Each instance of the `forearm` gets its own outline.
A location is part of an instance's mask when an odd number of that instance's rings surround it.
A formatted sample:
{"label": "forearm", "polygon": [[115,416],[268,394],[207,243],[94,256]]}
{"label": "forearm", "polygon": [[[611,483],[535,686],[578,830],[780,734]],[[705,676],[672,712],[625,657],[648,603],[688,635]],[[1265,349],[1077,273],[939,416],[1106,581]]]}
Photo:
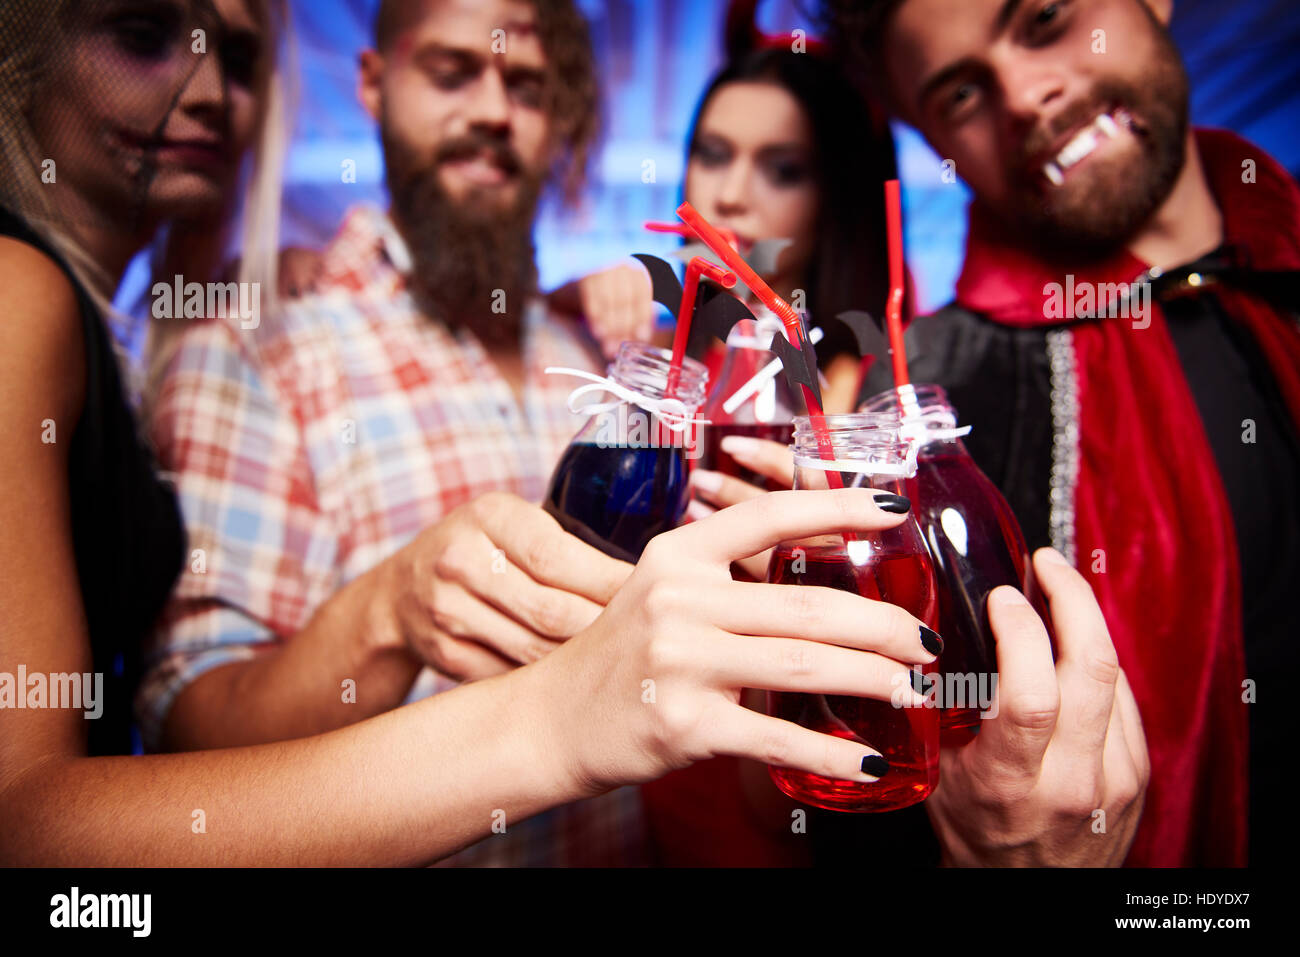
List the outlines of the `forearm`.
{"label": "forearm", "polygon": [[193,750],[240,746],[286,740],[337,729],[391,709],[403,703],[422,666],[407,650],[383,590],[385,567],[380,566],[345,587],[327,601],[297,635],[252,659],[212,669],[196,678],[178,695],[166,719],[163,742],[165,750]]}
{"label": "forearm", "polygon": [[281,744],[188,754],[102,758],[49,758],[31,764],[0,793],[0,864],[65,866],[290,865],[412,865],[429,863],[491,833],[495,815],[508,827],[547,808],[585,796],[557,742],[541,682],[526,668],[464,687],[329,734]]}

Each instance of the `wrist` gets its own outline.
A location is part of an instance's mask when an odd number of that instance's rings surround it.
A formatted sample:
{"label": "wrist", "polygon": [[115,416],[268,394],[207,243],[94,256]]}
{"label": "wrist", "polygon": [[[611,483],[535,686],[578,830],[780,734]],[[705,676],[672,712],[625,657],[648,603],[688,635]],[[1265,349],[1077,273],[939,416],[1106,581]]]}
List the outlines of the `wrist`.
{"label": "wrist", "polygon": [[405,662],[418,669],[422,663],[409,647],[399,614],[400,598],[395,585],[400,579],[395,565],[402,559],[399,552],[353,583],[360,607],[359,626],[351,630],[354,649],[363,664],[372,664],[381,660],[396,660]]}
{"label": "wrist", "polygon": [[572,697],[566,690],[573,683],[563,681],[564,656],[562,647],[540,660],[509,673],[508,678],[516,683],[513,699],[520,704],[521,723],[538,759],[543,764],[545,779],[554,783],[566,802],[592,797],[609,789],[598,784],[587,763],[582,745],[590,727],[585,725]]}

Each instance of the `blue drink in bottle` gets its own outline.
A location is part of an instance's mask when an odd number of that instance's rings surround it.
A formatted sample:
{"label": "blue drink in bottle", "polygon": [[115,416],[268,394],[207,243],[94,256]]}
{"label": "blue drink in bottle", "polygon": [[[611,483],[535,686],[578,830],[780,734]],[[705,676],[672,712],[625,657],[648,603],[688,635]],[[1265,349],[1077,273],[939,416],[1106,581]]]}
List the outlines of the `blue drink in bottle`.
{"label": "blue drink in bottle", "polygon": [[[573,439],[553,474],[544,507],[567,531],[613,557],[635,563],[651,538],[678,525],[688,502],[688,459],[695,454],[695,422],[688,422],[681,431],[671,430],[659,416],[632,401],[621,401],[595,413]],[[651,406],[664,400],[671,353],[639,342],[624,342],[611,371],[611,379],[628,392],[644,398]],[[701,363],[685,358],[675,397],[681,401],[685,416],[692,417],[704,399],[707,371]]]}

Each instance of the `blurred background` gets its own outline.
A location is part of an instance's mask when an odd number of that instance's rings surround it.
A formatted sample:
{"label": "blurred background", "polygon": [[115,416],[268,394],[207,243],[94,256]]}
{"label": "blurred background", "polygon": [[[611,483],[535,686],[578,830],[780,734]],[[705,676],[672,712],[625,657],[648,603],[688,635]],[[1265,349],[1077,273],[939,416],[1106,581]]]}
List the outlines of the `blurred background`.
{"label": "blurred background", "polygon": [[[721,27],[727,0],[579,0],[590,24],[604,83],[604,141],[592,165],[589,187],[578,210],[547,207],[536,230],[543,288],[612,264],[634,252],[666,253],[677,241],[642,230],[643,221],[671,219],[680,198],[685,136],[699,95],[721,61]],[[291,0],[297,37],[301,91],[285,201],[285,243],[319,247],[329,239],[345,208],[357,202],[383,203],[382,162],[376,132],[355,98],[356,54],[368,43],[374,0]],[[1300,4],[1295,0],[1179,0],[1172,25],[1191,78],[1193,123],[1232,129],[1265,149],[1298,177],[1300,168]],[[908,259],[918,283],[918,309],[928,312],[949,300],[963,251],[966,189],[942,182],[940,163],[915,133],[899,126],[900,166],[904,189]],[[798,0],[769,0],[760,6],[760,26],[767,32],[816,31]],[[356,161],[357,184],[341,184],[342,162]],[[654,182],[643,182],[643,171],[653,168]]]}

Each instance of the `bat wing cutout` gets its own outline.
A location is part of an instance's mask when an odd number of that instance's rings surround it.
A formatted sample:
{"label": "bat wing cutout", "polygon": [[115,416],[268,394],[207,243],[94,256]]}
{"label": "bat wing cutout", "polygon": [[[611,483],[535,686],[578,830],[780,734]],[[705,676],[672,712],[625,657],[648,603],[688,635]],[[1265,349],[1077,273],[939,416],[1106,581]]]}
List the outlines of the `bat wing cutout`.
{"label": "bat wing cutout", "polygon": [[714,254],[710,248],[699,242],[693,242],[676,248],[669,254],[674,258],[679,259],[683,262],[688,262],[697,256],[712,257]]}
{"label": "bat wing cutout", "polygon": [[837,314],[835,318],[849,328],[853,335],[857,344],[860,357],[873,356],[879,359],[885,358],[889,353],[888,341],[877,320],[867,312],[859,310],[852,310]]}
{"label": "bat wing cutout", "polygon": [[779,332],[774,334],[770,348],[782,361],[784,374],[792,392],[800,393],[799,385],[807,386],[815,397],[819,406],[822,402],[816,356],[812,343],[807,341],[802,349],[797,349]]}
{"label": "bat wing cutout", "polygon": [[933,320],[928,319],[924,321],[915,321],[909,326],[904,335],[904,341],[910,365],[920,358],[929,358],[930,354],[936,351],[935,346],[935,328]]}
{"label": "bat wing cutout", "polygon": [[671,265],[661,258],[648,254],[634,254],[633,258],[637,259],[648,271],[652,284],[652,295],[654,300],[667,308],[675,320],[680,312],[683,292],[681,283]]}
{"label": "bat wing cutout", "polygon": [[793,240],[786,238],[774,238],[756,241],[753,245],[747,258],[748,264],[761,276],[767,277],[777,274],[779,257],[784,249],[793,244]]}
{"label": "bat wing cutout", "polygon": [[720,292],[698,308],[692,322],[692,334],[697,328],[725,343],[734,325],[741,320],[755,318],[751,310],[742,302],[728,292]]}

